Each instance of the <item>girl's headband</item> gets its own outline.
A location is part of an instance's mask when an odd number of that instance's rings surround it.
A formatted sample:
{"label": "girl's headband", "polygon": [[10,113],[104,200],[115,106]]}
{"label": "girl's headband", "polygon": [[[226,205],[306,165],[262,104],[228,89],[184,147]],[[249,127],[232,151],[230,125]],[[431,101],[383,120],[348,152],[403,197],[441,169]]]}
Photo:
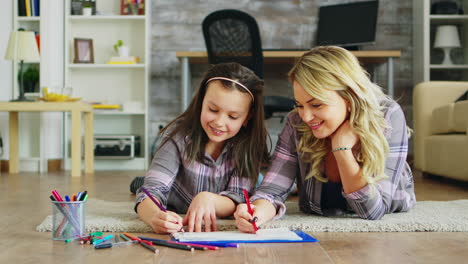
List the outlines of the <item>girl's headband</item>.
{"label": "girl's headband", "polygon": [[224,80],[232,82],[243,88],[246,92],[247,91],[250,96],[252,100],[253,103],[254,101],[254,96],[250,90],[245,86],[239,82],[232,79],[231,79],[224,77],[213,77],[206,81],[206,84],[213,80]]}

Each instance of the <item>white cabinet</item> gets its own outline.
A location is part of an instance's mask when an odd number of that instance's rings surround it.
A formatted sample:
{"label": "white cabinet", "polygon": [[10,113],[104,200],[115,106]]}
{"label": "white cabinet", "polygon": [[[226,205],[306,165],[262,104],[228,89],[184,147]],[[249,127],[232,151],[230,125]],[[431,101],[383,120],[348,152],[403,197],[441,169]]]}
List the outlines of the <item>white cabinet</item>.
{"label": "white cabinet", "polygon": [[[79,97],[88,102],[99,102],[103,104],[123,106],[118,110],[95,110],[94,121],[94,135],[132,135],[139,136],[141,140],[140,145],[141,150],[140,155],[132,159],[96,159],[95,164],[96,170],[125,170],[129,169],[140,170],[146,169],[148,164],[148,98],[150,55],[151,44],[150,39],[150,9],[151,1],[144,1],[144,13],[140,15],[120,15],[121,0],[114,0],[96,1],[96,15],[91,16],[71,15],[71,0],[67,0],[65,8],[65,86],[71,88],[74,97]],[[74,39],[92,39],[92,45],[94,58],[93,63],[75,63],[75,50]],[[118,40],[122,40],[124,44],[129,47],[129,56],[139,56],[140,61],[135,64],[107,64],[111,57],[118,56],[113,46]],[[69,153],[67,144],[65,144],[65,153]],[[69,167],[69,162],[66,162],[65,167]],[[69,135],[69,131],[65,131],[65,135]]]}
{"label": "white cabinet", "polygon": [[[439,80],[468,81],[468,0],[452,1],[459,3],[461,8],[465,11],[465,14],[431,14],[431,4],[441,1],[427,0],[413,0],[413,21],[414,65],[414,84],[425,81],[434,80]],[[453,25],[457,27],[461,47],[451,49],[450,56],[453,63],[452,65],[443,64],[444,53],[442,49],[434,47],[434,43],[436,35],[437,28],[442,25]]]}

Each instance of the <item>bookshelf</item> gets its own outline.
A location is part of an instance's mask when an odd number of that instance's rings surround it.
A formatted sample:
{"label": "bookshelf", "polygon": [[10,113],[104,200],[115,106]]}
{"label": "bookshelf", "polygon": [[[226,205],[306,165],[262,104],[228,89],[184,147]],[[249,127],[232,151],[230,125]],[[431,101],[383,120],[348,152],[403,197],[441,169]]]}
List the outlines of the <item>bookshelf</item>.
{"label": "bookshelf", "polygon": [[[21,138],[21,142],[19,151],[20,155],[20,165],[24,171],[45,171],[46,165],[44,154],[41,150],[41,143],[39,139],[42,131],[39,129],[40,133],[31,133],[30,131],[41,127],[41,113],[22,113],[19,117],[19,125],[26,129],[21,129],[19,137]],[[26,0],[13,0],[12,11],[13,16],[12,31],[16,31],[22,28],[27,31],[33,31],[40,35],[41,23],[40,11],[35,9],[41,4],[39,0],[28,1],[35,4],[34,12],[27,15],[20,5],[25,3]],[[12,99],[19,97],[19,83],[18,79],[19,69],[19,63],[13,63],[12,78]],[[29,86],[25,86],[25,96],[28,98],[35,98],[39,97],[39,90],[41,86],[41,80],[40,77],[34,87]],[[41,68],[41,62],[35,63],[30,63],[24,62],[24,70],[25,74],[28,69],[33,69],[39,72],[40,76]]]}
{"label": "bookshelf", "polygon": [[[468,81],[468,36],[467,32],[468,26],[468,0],[464,0],[456,1],[465,12],[465,14],[431,14],[431,5],[438,1],[432,0],[413,0],[413,16],[414,20],[413,27],[414,57],[414,83],[416,84],[420,82],[434,80],[439,80]],[[437,27],[442,25],[453,25],[457,27],[461,45],[461,47],[452,49],[451,53],[452,65],[442,64],[444,55],[442,50],[434,47],[435,38]]]}
{"label": "bookshelf", "polygon": [[[120,104],[123,108],[116,110],[94,110],[94,135],[134,135],[140,137],[140,155],[130,159],[106,159],[96,158],[95,163],[95,170],[146,170],[148,165],[148,101],[150,54],[151,45],[150,38],[151,12],[141,12],[150,10],[151,1],[144,1],[144,9],[134,15],[121,15],[121,0],[114,0],[96,1],[96,15],[89,16],[79,15],[77,9],[72,10],[72,0],[67,0],[64,7],[65,16],[64,45],[65,49],[64,64],[64,79],[65,87],[70,87],[74,97],[79,97],[88,102],[98,102],[104,104]],[[93,63],[75,63],[75,38],[92,39],[94,59]],[[136,56],[140,57],[140,62],[135,64],[107,64],[110,58],[117,55],[112,46],[119,40],[123,40],[124,45],[129,47],[131,56]],[[69,158],[69,137],[70,131],[65,131],[67,141],[64,151]],[[69,169],[70,164],[69,159],[65,159],[65,169]],[[69,122],[70,117],[66,115],[65,122]],[[68,128],[67,123],[63,127]]]}
{"label": "bookshelf", "polygon": [[[22,29],[35,32],[38,38],[40,39],[40,27],[41,23],[40,10],[39,6],[40,4],[40,0],[13,0],[13,31],[18,31],[16,30]],[[17,78],[19,70],[18,64],[13,65],[13,89],[12,93],[14,98],[18,97],[19,91],[19,83]],[[40,80],[33,86],[35,87],[25,86],[25,93],[26,97],[38,97],[39,95]],[[24,71],[31,69],[35,70],[40,71],[40,62],[38,63],[25,63]],[[29,11],[26,13],[25,2],[29,2]]]}

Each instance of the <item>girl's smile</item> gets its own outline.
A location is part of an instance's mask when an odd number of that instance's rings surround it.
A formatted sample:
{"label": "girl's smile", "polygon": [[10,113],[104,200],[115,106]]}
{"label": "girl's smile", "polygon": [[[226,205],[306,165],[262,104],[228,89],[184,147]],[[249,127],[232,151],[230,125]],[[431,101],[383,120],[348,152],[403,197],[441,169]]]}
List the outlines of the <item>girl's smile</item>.
{"label": "girl's smile", "polygon": [[210,154],[219,153],[224,146],[225,141],[235,136],[243,126],[247,124],[248,120],[249,112],[252,100],[249,94],[240,91],[236,89],[232,89],[224,87],[221,81],[217,80],[209,82],[204,99],[203,98],[202,110],[200,119],[201,125],[209,139],[206,145],[205,151]]}

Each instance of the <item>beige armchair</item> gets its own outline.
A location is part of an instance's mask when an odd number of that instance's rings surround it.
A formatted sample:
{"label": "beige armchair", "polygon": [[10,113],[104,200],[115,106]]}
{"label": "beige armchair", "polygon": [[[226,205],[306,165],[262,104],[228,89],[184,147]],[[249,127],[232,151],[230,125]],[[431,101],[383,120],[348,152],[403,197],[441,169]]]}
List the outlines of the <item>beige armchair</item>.
{"label": "beige armchair", "polygon": [[468,82],[431,81],[418,84],[415,88],[413,95],[414,145],[415,167],[425,173],[433,174],[452,178],[460,180],[468,180],[468,100],[454,102],[468,90]]}

